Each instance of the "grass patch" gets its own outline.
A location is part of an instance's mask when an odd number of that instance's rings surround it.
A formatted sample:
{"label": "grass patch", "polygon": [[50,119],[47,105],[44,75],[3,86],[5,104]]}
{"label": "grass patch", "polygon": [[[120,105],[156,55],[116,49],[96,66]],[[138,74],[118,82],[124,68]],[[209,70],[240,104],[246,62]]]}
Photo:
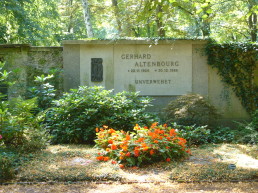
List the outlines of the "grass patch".
{"label": "grass patch", "polygon": [[[118,165],[111,164],[111,161],[105,162],[98,162],[95,157],[98,151],[93,146],[81,145],[60,145],[50,146],[46,149],[33,155],[28,161],[23,163],[20,167],[14,181],[39,182],[47,182],[51,181],[64,182],[91,181],[102,181],[109,180],[127,182],[137,181],[142,182],[178,181],[230,181],[234,180],[241,181],[258,179],[258,173],[257,146],[253,146],[233,144],[226,144],[214,145],[210,144],[208,145],[192,148],[192,155],[189,159],[179,162],[161,162],[139,168],[130,168],[120,169]],[[229,169],[228,164],[235,164],[237,169]]]}

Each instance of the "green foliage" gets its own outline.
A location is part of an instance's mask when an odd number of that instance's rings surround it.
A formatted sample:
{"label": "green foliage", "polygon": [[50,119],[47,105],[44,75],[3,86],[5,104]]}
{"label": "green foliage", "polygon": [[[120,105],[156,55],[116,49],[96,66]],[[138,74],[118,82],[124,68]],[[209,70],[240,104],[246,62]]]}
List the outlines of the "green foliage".
{"label": "green foliage", "polygon": [[178,130],[179,135],[187,140],[188,145],[197,145],[209,143],[209,140],[211,132],[210,129],[207,128],[207,126],[194,126],[196,125],[189,126],[179,125],[173,122],[172,127]]}
{"label": "green foliage", "polygon": [[2,139],[6,147],[16,147],[28,151],[33,151],[44,148],[46,144],[46,140],[45,133],[39,125],[37,118],[33,114],[33,109],[37,108],[36,102],[36,98],[31,99],[27,100],[23,100],[22,98],[14,98],[11,100],[6,102],[2,102],[0,109],[0,132],[3,138]]}
{"label": "green foliage", "polygon": [[12,154],[8,154],[4,152],[1,152],[0,150],[0,182],[4,182],[6,180],[12,179],[14,176],[13,162],[13,158]]}
{"label": "green foliage", "polygon": [[80,143],[93,142],[95,135],[95,128],[105,125],[109,125],[114,128],[120,128],[126,130],[130,130],[136,123],[147,124],[152,120],[150,114],[145,113],[145,108],[150,106],[150,98],[140,98],[137,93],[122,92],[114,95],[111,90],[105,90],[101,87],[87,87],[83,86],[78,89],[72,89],[70,93],[66,93],[61,99],[54,101],[54,106],[47,111],[45,115],[45,124],[47,129],[52,136],[52,143]]}
{"label": "green foliage", "polygon": [[219,115],[217,111],[214,106],[209,103],[205,98],[198,94],[189,94],[178,97],[176,100],[171,101],[165,109],[165,122],[167,123],[171,123],[176,122],[181,125],[185,125],[189,126],[194,125],[200,126],[207,125],[211,126],[210,125],[214,124]]}
{"label": "green foliage", "polygon": [[208,142],[211,143],[217,144],[222,143],[235,143],[236,141],[236,135],[237,131],[228,127],[219,127],[217,128],[212,130],[209,135],[208,138]]}
{"label": "green foliage", "polygon": [[52,106],[52,102],[56,97],[56,91],[54,88],[54,86],[49,83],[49,79],[51,79],[55,76],[54,75],[50,75],[46,76],[44,75],[39,76],[35,77],[35,81],[36,85],[37,86],[29,88],[30,96],[31,98],[35,97],[37,98],[38,108],[39,106],[40,110],[44,110]]}
{"label": "green foliage", "polygon": [[258,105],[258,86],[254,82],[254,72],[257,64],[258,48],[258,44],[246,43],[217,44],[213,42],[209,42],[206,47],[206,53],[208,57],[208,64],[217,69],[222,81],[232,86],[233,90],[238,98],[241,100],[242,105],[246,108],[247,112],[251,114],[257,109]]}
{"label": "green foliage", "polygon": [[253,113],[252,118],[252,120],[248,123],[237,123],[238,125],[236,135],[236,141],[237,143],[254,144],[258,144],[258,110],[257,110]]}
{"label": "green foliage", "polygon": [[[36,98],[25,100],[20,97],[16,98],[13,98],[7,101],[0,101],[0,134],[2,143],[7,147],[18,147],[27,151],[32,151],[40,149],[45,146],[45,139],[43,130],[39,126],[38,121],[33,113],[33,109],[37,108]],[[7,84],[12,84],[7,81],[8,77],[11,72],[8,72],[0,68],[0,79],[1,83],[4,82]]]}
{"label": "green foliage", "polygon": [[116,164],[117,163],[121,164],[120,167],[129,166],[139,166],[157,162],[161,161],[165,161],[169,162],[173,160],[178,160],[184,158],[191,151],[187,148],[185,139],[178,136],[175,130],[165,125],[159,127],[156,122],[149,128],[145,127],[141,127],[137,124],[134,128],[135,132],[126,132],[119,130],[117,131],[113,129],[101,128],[97,135],[98,137],[95,141],[96,145],[99,149],[104,150],[103,154],[99,153],[96,160],[103,161],[108,161],[112,159],[112,163]]}
{"label": "green foliage", "polygon": [[57,2],[52,0],[44,1],[46,0],[0,0],[0,43],[31,43],[34,45],[55,45],[58,41],[58,36],[53,35],[60,31],[59,24],[59,19],[57,11]]}

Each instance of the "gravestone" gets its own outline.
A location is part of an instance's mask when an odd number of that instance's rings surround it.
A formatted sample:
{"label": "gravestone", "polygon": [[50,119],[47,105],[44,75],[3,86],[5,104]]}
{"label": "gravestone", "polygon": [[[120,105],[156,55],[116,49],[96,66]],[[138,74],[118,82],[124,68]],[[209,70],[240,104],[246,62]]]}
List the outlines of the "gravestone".
{"label": "gravestone", "polygon": [[237,118],[247,118],[248,116],[241,103],[230,88],[222,82],[215,69],[210,68],[207,63],[207,58],[204,53],[204,48],[207,42],[203,40],[161,40],[157,41],[147,40],[65,40],[63,44],[64,74],[64,89],[67,91],[72,88],[77,88],[81,85],[90,86],[102,86],[107,90],[113,89],[115,94],[122,91],[139,91],[140,95],[154,97],[153,107],[150,111],[160,112],[172,100],[182,95],[189,93],[195,93],[207,97],[213,105],[218,108],[225,119]]}

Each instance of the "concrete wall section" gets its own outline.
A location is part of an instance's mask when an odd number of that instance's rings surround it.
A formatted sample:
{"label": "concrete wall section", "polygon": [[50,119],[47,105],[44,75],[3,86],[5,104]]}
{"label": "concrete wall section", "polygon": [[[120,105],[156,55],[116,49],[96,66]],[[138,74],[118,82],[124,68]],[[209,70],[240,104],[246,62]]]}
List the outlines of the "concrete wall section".
{"label": "concrete wall section", "polygon": [[[111,45],[88,45],[90,46],[85,45],[81,45],[80,52],[80,85],[94,86],[94,85],[98,86],[102,86],[106,88],[107,89],[113,89],[114,87],[114,76],[113,55],[113,46]],[[91,81],[91,63],[93,58],[101,58],[103,62],[102,64],[103,66],[103,81]]]}
{"label": "concrete wall section", "polygon": [[80,83],[80,45],[76,44],[71,44],[73,45],[68,45],[64,46],[63,54],[64,64],[63,62],[64,72],[64,90],[67,91],[72,88],[77,88]]}

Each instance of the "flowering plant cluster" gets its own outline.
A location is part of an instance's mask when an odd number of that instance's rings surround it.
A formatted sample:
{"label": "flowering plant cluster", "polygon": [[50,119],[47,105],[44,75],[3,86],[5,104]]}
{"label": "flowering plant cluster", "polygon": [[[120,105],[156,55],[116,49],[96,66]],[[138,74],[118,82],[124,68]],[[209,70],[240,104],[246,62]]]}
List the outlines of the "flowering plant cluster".
{"label": "flowering plant cluster", "polygon": [[105,151],[102,153],[98,153],[97,160],[102,161],[107,161],[112,160],[113,164],[117,163],[120,164],[120,167],[129,166],[139,166],[143,164],[151,163],[161,161],[165,161],[169,162],[173,159],[180,159],[188,155],[190,152],[186,145],[186,140],[178,136],[176,130],[166,125],[159,125],[154,122],[150,128],[145,127],[141,127],[137,124],[134,128],[134,132],[117,131],[107,126],[103,126],[103,128],[96,128],[97,136],[96,143],[96,147]]}

